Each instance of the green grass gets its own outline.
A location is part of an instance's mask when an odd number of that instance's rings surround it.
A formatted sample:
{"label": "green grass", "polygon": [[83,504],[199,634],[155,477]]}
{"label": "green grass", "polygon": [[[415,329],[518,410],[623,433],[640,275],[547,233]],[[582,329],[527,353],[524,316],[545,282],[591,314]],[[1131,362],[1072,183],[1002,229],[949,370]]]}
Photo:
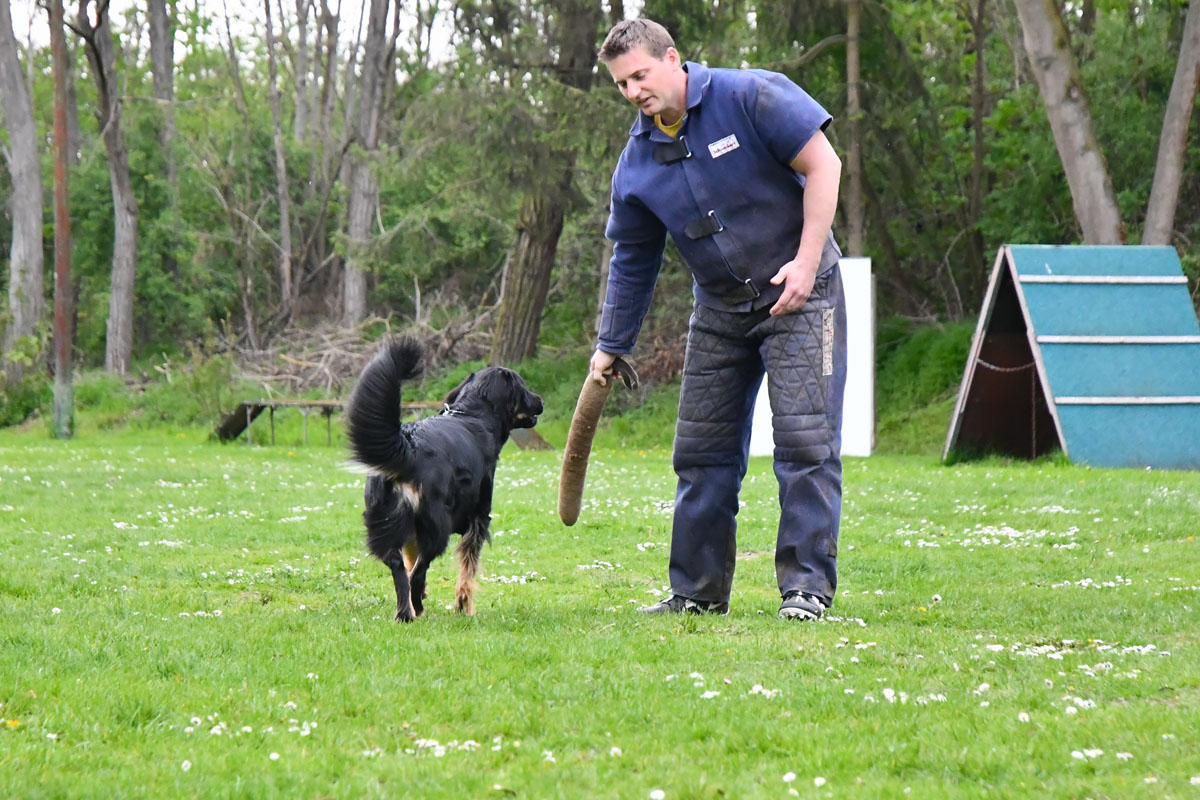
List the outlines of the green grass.
{"label": "green grass", "polygon": [[0,433],[0,743],[0,770],[13,797],[409,797],[648,798],[656,788],[673,798],[902,797],[1191,797],[1200,792],[1200,630],[1196,625],[1200,586],[1200,474],[1091,470],[1060,463],[1012,464],[996,460],[942,467],[928,455],[848,459],[837,605],[820,624],[789,624],[777,619],[773,567],[775,488],[768,460],[754,459],[744,487],[737,574],[729,617],[644,618],[632,612],[664,588],[674,481],[667,452],[601,449],[594,455],[581,521],[565,529],[555,515],[558,455],[506,450],[498,472],[493,544],[485,552],[476,618],[452,612],[453,557],[434,562],[427,616],[406,627],[390,622],[395,598],[385,568],[364,554],[360,527],[361,477],[342,470],[338,448],[222,446],[204,442],[205,431],[119,431],[55,443],[35,429]]}

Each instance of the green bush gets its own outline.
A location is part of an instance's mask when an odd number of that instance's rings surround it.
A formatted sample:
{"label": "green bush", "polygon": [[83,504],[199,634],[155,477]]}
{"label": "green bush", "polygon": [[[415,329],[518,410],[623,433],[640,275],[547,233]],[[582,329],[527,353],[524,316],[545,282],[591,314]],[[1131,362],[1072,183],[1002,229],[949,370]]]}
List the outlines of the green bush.
{"label": "green bush", "polygon": [[147,372],[154,377],[144,383],[132,384],[122,377],[98,371],[83,372],[77,377],[74,389],[75,409],[84,423],[103,431],[131,424],[145,428],[163,425],[185,427],[210,427],[236,405],[239,388],[232,359],[229,355],[206,356],[194,349],[189,361],[178,363],[165,356],[157,363],[149,365]]}
{"label": "green bush", "polygon": [[[49,381],[43,373],[26,375],[14,385],[0,390],[0,427],[15,425],[23,422],[39,409],[48,406],[52,401],[52,389]],[[0,373],[0,386],[3,386],[3,375]]]}
{"label": "green bush", "polygon": [[905,412],[928,405],[956,391],[961,381],[974,330],[974,321],[920,326],[905,320],[892,318],[882,322],[878,327],[876,364],[877,406],[880,415]]}
{"label": "green bush", "polygon": [[877,447],[882,451],[914,453],[941,453],[974,331],[974,321],[966,321],[942,325],[919,325],[901,317],[882,320],[877,328],[876,389]]}
{"label": "green bush", "polygon": [[[24,421],[48,401],[53,396],[49,380],[43,368],[43,359],[48,343],[48,333],[44,327],[36,334],[19,337],[11,350],[0,355],[0,427],[18,424]],[[4,315],[0,313],[0,331],[4,326]]]}
{"label": "green bush", "polygon": [[140,404],[147,414],[147,423],[158,421],[169,422],[179,425],[214,425],[223,413],[230,410],[236,405],[237,389],[233,359],[227,354],[206,357],[198,351],[193,351],[190,361],[178,366],[166,360],[155,368],[164,378],[147,386]]}

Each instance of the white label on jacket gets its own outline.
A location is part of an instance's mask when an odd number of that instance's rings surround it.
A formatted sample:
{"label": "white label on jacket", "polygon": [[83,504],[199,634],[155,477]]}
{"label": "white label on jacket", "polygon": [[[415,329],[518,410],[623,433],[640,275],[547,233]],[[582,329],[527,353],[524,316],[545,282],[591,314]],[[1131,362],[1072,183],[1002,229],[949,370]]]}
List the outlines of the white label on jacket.
{"label": "white label on jacket", "polygon": [[736,149],[740,146],[735,135],[730,135],[708,145],[711,157],[715,159],[731,151]]}

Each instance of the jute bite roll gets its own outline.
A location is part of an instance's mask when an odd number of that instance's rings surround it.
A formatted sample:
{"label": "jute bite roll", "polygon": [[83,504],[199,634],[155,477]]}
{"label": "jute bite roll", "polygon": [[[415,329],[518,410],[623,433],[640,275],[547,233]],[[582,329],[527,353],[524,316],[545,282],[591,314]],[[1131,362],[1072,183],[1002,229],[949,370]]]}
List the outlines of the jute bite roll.
{"label": "jute bite roll", "polygon": [[587,377],[581,391],[570,427],[562,465],[558,506],[560,518],[565,525],[570,526],[576,522],[580,512],[582,497],[589,457],[598,423],[616,377],[620,378],[627,388],[634,389],[638,384],[637,375],[633,368],[621,358],[616,358],[610,372],[606,373],[606,382],[602,385]]}

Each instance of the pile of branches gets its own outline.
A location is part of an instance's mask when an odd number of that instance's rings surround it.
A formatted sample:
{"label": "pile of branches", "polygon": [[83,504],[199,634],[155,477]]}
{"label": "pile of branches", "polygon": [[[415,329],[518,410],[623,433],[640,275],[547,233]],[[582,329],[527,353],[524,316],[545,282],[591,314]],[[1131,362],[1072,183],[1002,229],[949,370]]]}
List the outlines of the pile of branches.
{"label": "pile of branches", "polygon": [[310,329],[292,329],[275,336],[267,346],[254,348],[233,340],[226,340],[219,349],[232,354],[240,377],[263,386],[267,392],[280,396],[291,396],[316,389],[331,397],[345,396],[365,365],[379,349],[381,339],[400,334],[411,336],[421,341],[425,349],[425,366],[427,373],[458,362],[487,358],[491,343],[491,330],[481,330],[485,316],[469,320],[456,321],[439,330],[420,324],[398,329],[391,320],[373,317],[352,328],[324,325]]}

